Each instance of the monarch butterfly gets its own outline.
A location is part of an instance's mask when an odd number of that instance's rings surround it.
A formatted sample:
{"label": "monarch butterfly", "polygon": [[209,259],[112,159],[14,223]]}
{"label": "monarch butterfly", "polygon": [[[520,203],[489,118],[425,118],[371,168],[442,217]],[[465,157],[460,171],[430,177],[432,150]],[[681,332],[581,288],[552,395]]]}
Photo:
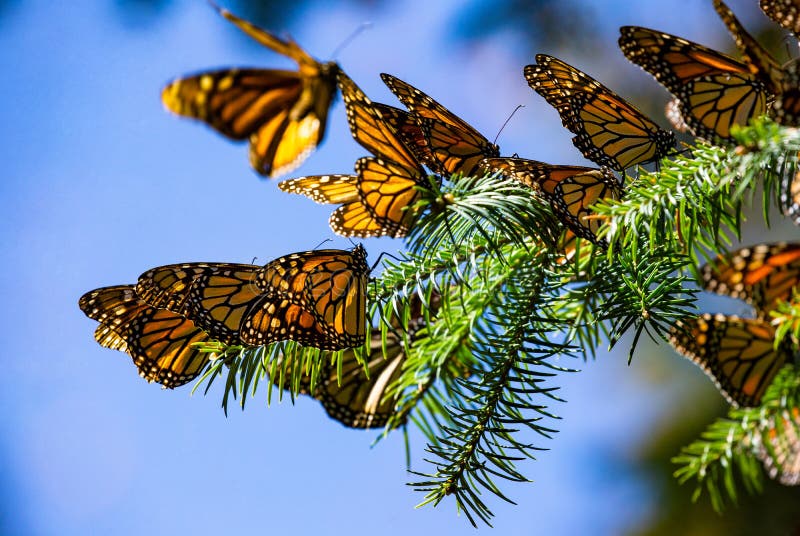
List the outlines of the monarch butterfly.
{"label": "monarch butterfly", "polygon": [[[402,365],[406,357],[402,341],[395,333],[388,333],[385,347],[379,328],[372,332],[370,340],[370,351],[366,359],[367,376],[364,371],[364,366],[356,359],[354,350],[345,350],[341,358],[341,377],[337,371],[337,364],[324,358],[318,381],[312,393],[309,374],[301,375],[300,393],[311,396],[320,402],[330,417],[340,422],[345,426],[355,428],[383,428],[395,413],[395,399],[386,395],[388,389],[402,374]],[[281,378],[275,377],[272,382],[281,387]],[[294,365],[290,362],[284,366],[290,368]]]}
{"label": "monarch butterfly", "polygon": [[[354,350],[345,350],[341,358],[341,377],[337,371],[336,363],[324,359],[318,381],[312,393],[309,374],[300,375],[300,393],[310,395],[321,403],[329,416],[348,427],[359,428],[382,428],[398,413],[396,397],[391,395],[391,388],[401,376],[407,355],[404,340],[397,332],[402,329],[400,320],[396,317],[391,321],[392,330],[388,331],[384,342],[380,327],[372,329],[365,365],[369,375],[364,374],[364,366],[358,362]],[[408,341],[413,341],[426,323],[421,311],[421,299],[415,294],[409,299],[410,318],[406,329]],[[429,303],[429,312],[434,316],[439,307],[439,294],[433,291]],[[284,387],[284,379],[278,376],[271,378],[276,387]],[[429,382],[419,387],[419,395],[430,386]],[[286,370],[290,370],[295,365],[291,361],[285,364]],[[403,422],[406,415],[400,415],[397,423]]]}
{"label": "monarch butterfly", "polygon": [[235,140],[250,140],[250,164],[259,174],[269,177],[280,176],[294,169],[302,163],[324,138],[328,110],[336,93],[336,76],[340,69],[335,62],[319,63],[291,39],[283,40],[273,34],[237,17],[228,11],[214,6],[222,16],[260,44],[295,61],[299,67],[298,71],[246,68],[236,68],[205,72],[175,80],[165,87],[162,93],[162,101],[169,110],[177,114],[201,120],[228,138]]}
{"label": "monarch butterfly", "polygon": [[800,11],[800,2],[797,0],[760,0],[760,6],[765,14],[784,28],[796,34],[800,34],[800,17],[797,16]]}
{"label": "monarch butterfly", "polygon": [[718,256],[714,261],[703,266],[701,272],[705,289],[717,293],[744,300],[755,308],[762,319],[769,311],[774,309],[778,301],[788,301],[792,298],[793,290],[800,285],[800,242],[788,243],[782,242],[773,244],[760,244],[755,246],[742,248],[724,255]]}
{"label": "monarch butterfly", "polygon": [[536,56],[537,64],[526,66],[523,71],[528,84],[559,112],[564,126],[574,134],[573,143],[588,159],[600,165],[621,171],[636,165],[658,160],[670,152],[675,144],[674,134],[662,129],[633,106],[606,87],[579,70],[552,56],[540,54]]}
{"label": "monarch butterfly", "polygon": [[342,204],[331,216],[330,225],[334,232],[343,236],[356,236],[361,237],[384,236],[398,237],[407,235],[413,223],[416,214],[411,209],[420,196],[417,186],[425,186],[426,174],[414,151],[406,145],[407,134],[400,133],[382,114],[350,78],[340,71],[338,79],[346,109],[349,126],[356,141],[377,157],[360,158],[356,163],[356,175],[328,175],[303,177],[282,182],[278,185],[283,191],[305,195],[318,203]]}
{"label": "monarch butterfly", "polygon": [[784,485],[800,485],[800,409],[794,407],[781,411],[779,415],[770,416],[766,434],[761,433],[756,454],[763,462],[770,477],[777,480]]}
{"label": "monarch butterfly", "polygon": [[578,236],[599,244],[596,233],[602,222],[589,217],[592,213],[591,205],[599,199],[620,199],[621,189],[616,179],[608,169],[598,169],[575,166],[558,166],[536,161],[517,158],[491,158],[483,160],[484,167],[490,170],[499,170],[533,188],[541,190],[564,225],[573,233]]}
{"label": "monarch butterfly", "polygon": [[79,301],[79,307],[88,317],[101,322],[95,333],[95,340],[104,347],[127,352],[132,358],[141,376],[149,382],[155,381],[167,388],[172,388],[185,384],[199,375],[212,355],[202,352],[193,344],[210,340],[209,335],[190,320],[176,313],[147,304],[136,294],[133,286],[121,285],[95,289],[83,295]]}
{"label": "monarch butterfly", "polygon": [[419,124],[419,121],[411,114],[398,108],[381,103],[373,102],[372,106],[381,116],[384,122],[388,124],[395,132],[398,137],[408,149],[412,152],[418,163],[425,165],[432,169],[438,164],[432,152],[425,133]]}
{"label": "monarch butterfly", "polygon": [[337,350],[363,345],[366,337],[366,288],[368,269],[365,250],[358,245],[352,252],[341,250],[319,250],[296,253],[279,258],[262,267],[253,265],[220,263],[191,263],[162,266],[148,271],[141,275],[136,287],[145,298],[189,317],[216,339],[227,344],[260,345],[287,339],[306,345],[328,350]]}
{"label": "monarch butterfly", "polygon": [[382,73],[381,77],[383,81],[401,102],[410,110],[424,132],[433,158],[424,162],[436,173],[449,175],[455,173],[471,176],[478,168],[481,160],[486,157],[499,157],[499,148],[494,143],[490,142],[470,125],[447,109],[432,98],[409,84],[389,74]]}
{"label": "monarch butterfly", "polygon": [[321,330],[332,339],[340,342],[342,347],[355,347],[364,344],[366,333],[366,290],[369,268],[366,262],[366,250],[359,244],[352,251],[336,250],[316,250],[291,254],[272,261],[258,271],[255,283],[264,293],[275,293],[302,307],[312,315]]}
{"label": "monarch butterfly", "polygon": [[699,317],[680,321],[669,332],[670,343],[681,353],[693,360],[712,378],[723,395],[735,406],[757,406],[770,383],[791,354],[789,343],[782,343],[779,348],[775,349],[775,329],[769,322],[759,319],[744,319],[733,316],[703,314]]}
{"label": "monarch butterfly", "polygon": [[628,59],[650,73],[677,98],[679,113],[694,135],[710,140],[731,140],[730,128],[735,124],[746,125],[749,119],[765,114],[772,94],[759,76],[753,73],[750,67],[726,55],[701,45],[672,35],[640,27],[625,26],[620,29],[619,47]]}

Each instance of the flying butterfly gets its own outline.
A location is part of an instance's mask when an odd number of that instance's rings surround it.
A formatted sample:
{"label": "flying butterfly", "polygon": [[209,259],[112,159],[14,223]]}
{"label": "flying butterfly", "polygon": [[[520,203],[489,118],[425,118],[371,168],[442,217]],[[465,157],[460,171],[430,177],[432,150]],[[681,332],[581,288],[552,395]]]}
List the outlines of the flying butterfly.
{"label": "flying butterfly", "polygon": [[575,235],[589,240],[596,244],[601,244],[595,235],[602,222],[592,217],[591,205],[600,199],[621,199],[622,193],[618,181],[608,169],[599,169],[576,166],[566,166],[552,165],[536,161],[518,158],[492,158],[483,160],[483,167],[488,170],[497,170],[529,186],[542,192],[563,224]]}
{"label": "flying butterfly", "polygon": [[162,101],[169,110],[177,114],[201,120],[228,138],[235,140],[250,140],[250,164],[260,174],[267,177],[280,176],[296,168],[309,156],[324,137],[328,111],[336,92],[336,77],[341,68],[334,62],[322,63],[312,57],[290,38],[285,40],[238,17],[226,10],[215,7],[222,16],[260,44],[295,61],[299,67],[297,71],[271,69],[235,68],[204,72],[175,80],[166,86],[162,92]]}
{"label": "flying butterfly", "polygon": [[675,144],[674,134],[662,129],[624,99],[583,72],[552,56],[538,54],[534,65],[524,67],[524,74],[528,84],[559,112],[563,125],[575,135],[573,142],[586,158],[600,165],[621,171],[633,166],[659,160],[671,152]]}
{"label": "flying butterfly", "polygon": [[784,28],[797,35],[800,34],[800,2],[797,0],[760,0],[760,6],[765,14]]}
{"label": "flying butterfly", "polygon": [[669,332],[670,343],[681,353],[696,363],[710,376],[724,396],[735,406],[757,406],[777,373],[793,354],[787,340],[775,349],[775,329],[769,322],[759,319],[745,319],[732,316],[703,314],[702,316],[680,321]]}
{"label": "flying butterfly", "polygon": [[149,382],[155,381],[167,388],[174,388],[189,382],[200,374],[211,357],[210,353],[200,351],[194,344],[211,340],[210,336],[190,320],[177,313],[155,307],[143,301],[136,293],[133,286],[121,285],[96,289],[85,294],[79,299],[79,307],[88,317],[98,321],[100,325],[95,332],[95,340],[104,347],[127,352],[131,357],[141,376]]}
{"label": "flying butterfly", "polygon": [[482,159],[499,156],[499,147],[480,134],[477,130],[426,94],[407,83],[389,74],[382,73],[381,77],[383,81],[395,95],[410,111],[422,130],[433,158],[423,162],[437,174],[444,175],[460,173],[466,176],[474,175]]}
{"label": "flying butterfly", "polygon": [[427,185],[427,176],[417,155],[418,151],[425,151],[417,146],[413,149],[408,145],[416,135],[398,129],[392,117],[388,120],[382,114],[350,78],[340,71],[338,78],[352,135],[358,142],[375,156],[362,158],[355,163],[356,175],[330,175],[302,177],[281,182],[279,186],[283,191],[305,195],[316,202],[328,204],[342,204],[330,217],[330,226],[338,235],[363,237],[384,236],[398,237],[405,236],[413,225],[415,214],[412,208],[421,195],[418,187]]}
{"label": "flying butterfly", "polygon": [[800,242],[761,244],[755,246],[742,248],[718,257],[712,262],[701,267],[701,273],[706,290],[744,300],[755,308],[760,318],[767,318],[769,311],[774,310],[778,301],[791,301],[794,289],[800,286]]}
{"label": "flying butterfly", "polygon": [[677,98],[680,115],[693,134],[708,140],[732,140],[730,130],[733,125],[746,125],[750,119],[765,114],[773,95],[762,80],[762,76],[754,74],[749,66],[731,57],[699,44],[668,34],[641,27],[625,26],[620,29],[619,47],[628,59],[650,73]]}

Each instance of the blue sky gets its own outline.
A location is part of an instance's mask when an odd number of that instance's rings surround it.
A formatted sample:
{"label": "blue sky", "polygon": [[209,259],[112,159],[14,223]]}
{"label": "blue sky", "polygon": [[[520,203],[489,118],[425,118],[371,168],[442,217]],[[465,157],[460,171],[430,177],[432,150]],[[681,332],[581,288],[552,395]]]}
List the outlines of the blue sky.
{"label": "blue sky", "polygon": [[[423,497],[407,487],[402,436],[398,434],[370,449],[375,433],[351,431],[328,419],[316,402],[305,400],[266,407],[264,391],[227,417],[220,410],[221,390],[190,396],[189,387],[166,392],[139,379],[127,355],[100,348],[91,338],[95,326],[77,307],[77,298],[90,288],[130,282],[153,265],[192,261],[262,262],[333,239],[332,246],[350,247],[326,227],[331,209],[283,193],[248,169],[246,148],[229,143],[202,126],[168,115],[159,102],[160,87],[177,75],[221,65],[281,66],[281,58],[247,44],[203,2],[173,2],[142,24],[127,25],[113,1],[70,3],[34,1],[6,3],[0,22],[0,58],[5,76],[0,86],[0,134],[5,176],[0,185],[5,210],[0,226],[4,267],[0,279],[4,374],[0,378],[0,482],[2,526],[11,531],[35,534],[161,534],[259,531],[267,528],[304,533],[474,533],[447,501],[437,508],[413,509]],[[552,449],[522,468],[535,483],[504,487],[519,507],[492,501],[500,534],[616,534],[642,523],[655,506],[646,484],[629,468],[638,442],[650,436],[657,420],[683,390],[707,382],[700,372],[667,349],[646,345],[629,368],[623,355],[601,355],[597,363],[565,363],[586,370],[558,380],[567,403],[558,406],[557,438],[538,444]],[[323,60],[362,20],[375,24],[339,54],[342,67],[374,100],[393,102],[377,73],[390,72],[428,92],[492,138],[516,104],[525,104],[498,140],[503,152],[558,163],[583,163],[554,112],[526,86],[520,71],[535,53],[511,33],[500,33],[467,49],[448,37],[462,3],[407,0],[379,9],[313,6],[286,29],[305,47]],[[566,57],[600,78],[616,76],[627,85],[651,81],[615,52],[616,27],[623,23],[653,26],[714,45],[724,36],[721,26],[711,35],[703,29],[712,15],[706,2],[688,1],[684,12],[614,0],[598,21],[609,60],[599,62],[590,55]],[[347,173],[364,151],[351,140],[340,101],[331,112],[327,142],[294,174]],[[403,243],[383,239],[364,242],[373,261],[381,250],[397,251]],[[413,469],[424,470],[421,435],[411,430]],[[796,237],[796,227],[778,225],[771,238]]]}

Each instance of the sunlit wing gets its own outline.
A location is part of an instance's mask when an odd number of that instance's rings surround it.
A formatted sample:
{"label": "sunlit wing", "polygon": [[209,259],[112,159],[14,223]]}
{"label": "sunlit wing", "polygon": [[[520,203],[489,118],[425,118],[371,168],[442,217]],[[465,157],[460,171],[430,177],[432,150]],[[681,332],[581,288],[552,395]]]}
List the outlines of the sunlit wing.
{"label": "sunlit wing", "polygon": [[170,389],[184,384],[199,376],[212,355],[201,351],[193,344],[210,341],[209,335],[185,317],[171,311],[156,308],[140,300],[131,285],[97,288],[83,295],[79,301],[80,308],[87,316],[101,322],[95,333],[96,340],[105,347],[126,351],[132,358],[141,376],[149,382],[155,381]]}
{"label": "sunlit wing", "polygon": [[366,335],[366,288],[369,271],[366,261],[366,251],[359,245],[351,251],[339,250],[316,250],[291,254],[272,261],[257,272],[256,284],[263,293],[276,295],[302,307],[313,317],[319,330],[335,340],[340,347],[354,347],[364,343]]}
{"label": "sunlit wing", "polygon": [[727,27],[734,39],[744,62],[748,66],[751,73],[758,77],[771,93],[776,94],[779,90],[783,76],[783,68],[762,45],[746,30],[726,4],[721,0],[712,0],[715,9]]}
{"label": "sunlit wing", "polygon": [[782,242],[771,244],[761,244],[736,250],[724,255],[719,255],[714,261],[703,266],[701,270],[705,289],[720,294],[744,300],[754,306],[761,316],[767,316],[770,310],[774,309],[778,301],[790,301],[794,290],[800,286],[800,243],[796,242],[790,243]]}
{"label": "sunlit wing", "polygon": [[775,329],[768,322],[757,319],[745,319],[729,316],[705,314],[701,316],[681,321],[670,331],[670,342],[678,351],[698,364],[712,379],[731,404],[749,407],[759,405],[761,398],[779,370],[786,363],[789,351],[785,344],[775,350]]}
{"label": "sunlit wing", "polygon": [[487,139],[473,127],[429,96],[411,85],[389,74],[382,73],[381,78],[398,99],[418,118],[434,160],[427,164],[436,172],[442,174],[461,173],[468,176],[474,175],[478,168],[479,163],[483,158],[499,156],[499,148]]}
{"label": "sunlit wing", "polygon": [[602,221],[593,216],[592,206],[598,199],[620,199],[621,189],[615,177],[608,170],[582,167],[553,165],[531,160],[516,158],[494,158],[484,160],[484,166],[489,170],[497,170],[541,192],[547,198],[556,214],[565,226],[576,235],[598,244],[600,243],[596,235]]}
{"label": "sunlit wing", "polygon": [[765,114],[772,95],[759,77],[753,74],[747,65],[726,55],[698,44],[669,34],[635,26],[625,26],[620,29],[619,47],[628,59],[650,73],[677,98],[679,110],[684,122],[695,135],[710,140],[731,140],[730,128],[734,125],[746,125],[750,119]]}
{"label": "sunlit wing", "polygon": [[220,14],[262,45],[297,62],[299,71],[247,68],[210,71],[175,80],[165,87],[161,95],[165,106],[174,113],[203,121],[222,134],[233,140],[250,140],[250,161],[255,170],[265,176],[279,176],[297,167],[316,147],[324,136],[328,111],[336,92],[336,78],[339,68],[336,63],[319,63],[291,40],[284,40],[235,16],[226,10],[219,10]]}
{"label": "sunlit wing", "polygon": [[529,85],[557,109],[566,128],[575,134],[573,142],[586,158],[600,165],[621,171],[636,165],[659,160],[673,150],[675,143],[673,134],[662,129],[624,99],[581,71],[552,56],[540,54],[536,56],[537,64],[525,66],[524,73]]}

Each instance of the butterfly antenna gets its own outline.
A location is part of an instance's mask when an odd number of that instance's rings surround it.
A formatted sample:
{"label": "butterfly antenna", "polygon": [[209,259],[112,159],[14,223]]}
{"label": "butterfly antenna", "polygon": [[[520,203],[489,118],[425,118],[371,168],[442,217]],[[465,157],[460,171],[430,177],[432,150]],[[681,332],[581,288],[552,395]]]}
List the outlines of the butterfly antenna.
{"label": "butterfly antenna", "polygon": [[501,127],[498,132],[493,142],[496,146],[497,139],[498,141],[499,136],[510,121],[518,110],[523,107],[525,106],[523,105],[517,105],[517,106],[511,113]]}
{"label": "butterfly antenna", "polygon": [[365,30],[372,27],[374,23],[367,21],[360,24],[352,33],[339,44],[333,52],[331,56],[332,60],[335,60],[338,54],[351,42],[360,34]]}
{"label": "butterfly antenna", "polygon": [[256,264],[257,256],[254,256],[251,262],[251,264],[255,265]]}
{"label": "butterfly antenna", "polygon": [[403,259],[400,258],[392,254],[385,251],[379,255],[379,256],[375,263],[374,263],[370,269],[370,273],[375,269],[384,256],[390,257],[391,258],[399,262],[403,262]]}
{"label": "butterfly antenna", "polygon": [[330,242],[333,240],[329,238],[328,238],[319,243],[315,248],[313,248],[314,250],[319,249],[319,247],[328,242]]}
{"label": "butterfly antenna", "polygon": [[207,2],[211,8],[215,10],[220,15],[224,16],[224,13],[228,12],[228,10],[222,7],[212,0],[207,0]]}

